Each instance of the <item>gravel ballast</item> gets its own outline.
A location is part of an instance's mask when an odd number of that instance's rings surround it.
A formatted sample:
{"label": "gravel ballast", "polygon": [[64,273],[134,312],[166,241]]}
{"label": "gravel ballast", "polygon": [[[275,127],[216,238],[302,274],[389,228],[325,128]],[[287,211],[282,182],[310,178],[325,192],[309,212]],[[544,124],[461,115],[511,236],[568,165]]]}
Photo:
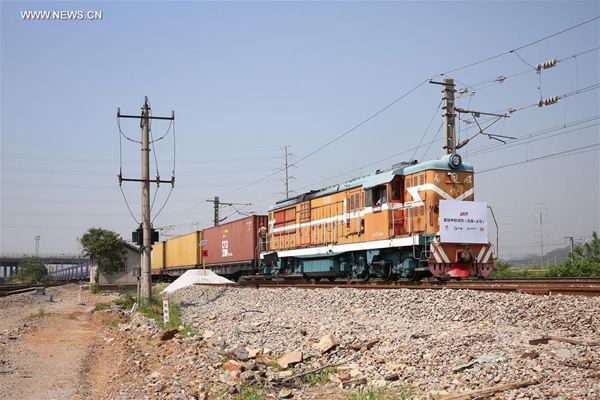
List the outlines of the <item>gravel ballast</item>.
{"label": "gravel ballast", "polygon": [[[458,393],[530,379],[538,383],[527,387],[503,392],[500,398],[600,398],[598,378],[600,361],[599,346],[550,341],[546,344],[532,345],[528,341],[546,335],[569,338],[591,343],[600,341],[599,329],[600,299],[570,296],[534,296],[522,294],[500,294],[461,290],[363,290],[338,288],[330,289],[258,289],[194,286],[181,289],[172,294],[180,304],[185,321],[211,341],[229,349],[241,345],[250,349],[267,348],[277,355],[299,350],[306,360],[293,368],[298,371],[321,365],[334,364],[347,365],[354,379],[364,377],[369,385],[412,387],[421,394]],[[339,343],[322,355],[318,346],[320,338],[330,334]],[[398,380],[390,383],[384,380],[391,374],[398,374]],[[367,348],[360,345],[371,341],[376,343]],[[478,359],[491,361],[479,363]]]}

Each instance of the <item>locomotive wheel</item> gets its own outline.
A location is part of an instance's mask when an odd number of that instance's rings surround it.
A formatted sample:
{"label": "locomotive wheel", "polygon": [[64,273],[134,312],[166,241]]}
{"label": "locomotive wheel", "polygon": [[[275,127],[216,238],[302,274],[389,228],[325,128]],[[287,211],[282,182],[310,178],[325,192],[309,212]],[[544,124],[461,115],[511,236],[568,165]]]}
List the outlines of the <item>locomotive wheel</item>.
{"label": "locomotive wheel", "polygon": [[313,278],[315,283],[317,283],[321,281],[321,277],[317,277]]}
{"label": "locomotive wheel", "polygon": [[408,275],[407,273],[406,279],[410,281],[420,281],[423,277],[423,275],[419,272],[412,270]]}
{"label": "locomotive wheel", "polygon": [[331,282],[335,281],[336,277],[328,277],[327,279]]}
{"label": "locomotive wheel", "polygon": [[391,266],[387,266],[387,271],[384,275],[383,273],[384,276],[382,276],[382,281],[386,282],[392,280],[393,274]]}

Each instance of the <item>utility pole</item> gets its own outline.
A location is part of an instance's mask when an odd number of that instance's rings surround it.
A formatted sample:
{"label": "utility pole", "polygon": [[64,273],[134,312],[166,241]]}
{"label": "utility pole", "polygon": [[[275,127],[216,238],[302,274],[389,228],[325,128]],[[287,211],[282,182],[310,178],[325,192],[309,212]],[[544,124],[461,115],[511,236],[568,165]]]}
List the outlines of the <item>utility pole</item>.
{"label": "utility pole", "polygon": [[[511,108],[508,113],[502,114],[484,112],[459,108],[455,108],[455,97],[454,93],[456,92],[454,80],[446,77],[443,82],[436,82],[430,79],[428,83],[442,85],[443,101],[443,144],[446,154],[451,154],[456,153],[456,150],[462,148],[471,140],[481,134],[485,135],[492,139],[499,141],[506,144],[506,142],[499,138],[508,139],[515,139],[517,138],[502,135],[484,132],[487,129],[503,118],[508,118],[515,110]],[[456,143],[455,120],[457,113],[464,114],[471,114],[479,129],[477,133],[470,138],[464,140],[458,144]],[[492,116],[496,117],[493,121],[483,128],[476,119],[482,115]]]}
{"label": "utility pole", "polygon": [[39,256],[39,249],[40,235],[36,235],[35,238],[35,256]]}
{"label": "utility pole", "polygon": [[289,176],[289,169],[290,165],[289,164],[288,159],[294,156],[293,154],[288,152],[288,148],[292,146],[285,146],[282,148],[284,151],[284,156],[283,154],[284,162],[284,168],[285,176],[284,180],[285,188],[285,193],[286,199],[289,199],[289,192],[290,194],[289,185],[289,181],[294,178]]}
{"label": "utility pole", "polygon": [[455,101],[454,97],[455,89],[454,80],[446,77],[443,84],[443,107],[442,105],[443,113],[443,137],[444,149],[446,150],[446,154],[450,154],[455,153],[456,149],[455,130]]}
{"label": "utility pole", "polygon": [[213,201],[214,205],[214,226],[218,226],[220,222],[220,217],[219,213],[220,209],[220,204],[219,197],[217,196],[215,196]]}
{"label": "utility pole", "polygon": [[[121,115],[119,108],[117,114],[118,118],[139,118],[141,130],[141,149],[142,153],[141,166],[141,179],[127,179],[122,177],[121,170],[118,175],[120,186],[123,181],[141,182],[141,212],[142,238],[140,247],[141,261],[141,290],[140,297],[150,302],[152,297],[151,261],[152,239],[152,230],[150,207],[150,182],[149,159],[150,145],[149,134],[150,126],[149,119],[174,120],[174,111],[172,111],[171,117],[160,117],[150,116],[150,110],[146,96],[143,104],[141,116],[129,115]],[[174,187],[175,177],[173,174],[170,181],[160,180],[158,173],[155,181],[158,186],[161,183],[170,183]]]}
{"label": "utility pole", "polygon": [[251,203],[231,203],[221,202],[219,196],[215,196],[214,199],[210,200],[206,200],[206,202],[209,202],[214,203],[214,226],[219,226],[220,222],[224,221],[227,217],[223,219],[220,219],[220,207],[223,206],[231,206],[235,208],[234,206],[238,205],[241,206],[249,206],[253,204]]}
{"label": "utility pole", "polygon": [[287,200],[289,197],[289,183],[288,164],[288,146],[284,146],[285,152],[284,156],[285,158],[285,194]]}
{"label": "utility pole", "polygon": [[149,156],[150,149],[149,136],[149,113],[148,100],[146,96],[142,110],[141,129],[141,149],[142,153],[141,186],[142,208],[141,213],[142,231],[141,262],[141,296],[149,302],[152,298],[151,275],[151,219],[150,211]]}
{"label": "utility pole", "polygon": [[574,249],[574,237],[572,236],[566,236],[563,238],[571,240],[570,241],[570,245],[571,251],[569,252],[573,253]]}
{"label": "utility pole", "polygon": [[544,265],[544,231],[543,227],[544,217],[545,207],[545,203],[536,203],[537,209],[538,207],[538,212],[540,228],[540,235],[541,243],[540,241],[541,250],[540,259],[542,269]]}

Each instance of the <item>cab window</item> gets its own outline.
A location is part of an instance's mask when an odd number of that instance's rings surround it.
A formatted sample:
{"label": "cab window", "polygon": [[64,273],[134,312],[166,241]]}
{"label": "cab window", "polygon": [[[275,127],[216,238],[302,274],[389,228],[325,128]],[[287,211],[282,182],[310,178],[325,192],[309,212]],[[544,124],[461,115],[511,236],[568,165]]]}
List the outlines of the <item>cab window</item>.
{"label": "cab window", "polygon": [[401,200],[401,181],[392,181],[391,184],[391,196],[392,200],[399,201]]}
{"label": "cab window", "polygon": [[386,185],[382,185],[372,189],[372,205],[377,206],[377,205],[381,205],[385,203],[387,203],[387,187]]}

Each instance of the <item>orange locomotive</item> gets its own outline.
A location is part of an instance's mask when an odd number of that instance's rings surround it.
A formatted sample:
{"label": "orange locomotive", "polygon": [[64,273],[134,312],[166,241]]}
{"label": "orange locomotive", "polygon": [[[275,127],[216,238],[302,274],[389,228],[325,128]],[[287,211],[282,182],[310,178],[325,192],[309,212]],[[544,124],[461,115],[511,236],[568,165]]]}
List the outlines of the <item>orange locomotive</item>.
{"label": "orange locomotive", "polygon": [[450,154],[439,159],[411,165],[405,165],[317,191],[312,191],[270,206],[266,252],[261,253],[263,274],[297,274],[314,279],[343,277],[363,279],[374,277],[388,280],[402,277],[415,280],[431,275],[439,278],[486,277],[493,271],[493,246],[489,243],[487,233],[487,204],[474,202],[474,174],[472,165],[463,162],[459,154]]}

